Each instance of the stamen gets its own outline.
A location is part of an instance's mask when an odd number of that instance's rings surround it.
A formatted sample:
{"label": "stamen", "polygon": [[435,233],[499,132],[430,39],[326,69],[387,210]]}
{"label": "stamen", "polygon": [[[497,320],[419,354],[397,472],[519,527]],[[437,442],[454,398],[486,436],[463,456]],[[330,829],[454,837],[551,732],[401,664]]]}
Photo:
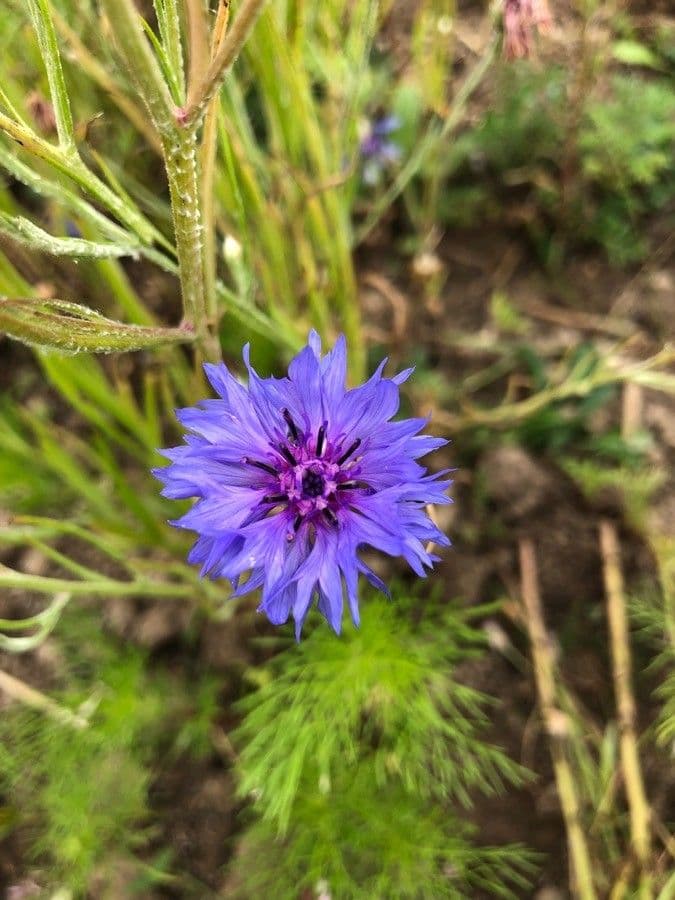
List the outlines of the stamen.
{"label": "stamen", "polygon": [[337,461],[337,465],[342,465],[360,446],[362,442],[360,438],[357,438],[351,446],[347,450]]}
{"label": "stamen", "polygon": [[291,416],[290,412],[287,408],[283,408],[282,413],[283,417],[287,424],[289,429],[290,435],[294,442],[298,441],[300,434],[299,430]]}
{"label": "stamen", "polygon": [[258,460],[254,460],[248,457],[244,457],[243,460],[244,464],[247,464],[258,468],[275,476],[279,474],[275,468],[268,464]]}
{"label": "stamen", "polygon": [[284,457],[292,466],[298,465],[297,460],[289,448],[284,445],[278,445],[278,450]]}
{"label": "stamen", "polygon": [[274,493],[263,496],[262,500],[261,502],[266,504],[271,503],[276,504],[288,500],[288,496],[283,493]]}
{"label": "stamen", "polygon": [[337,527],[339,523],[337,518],[334,512],[331,509],[327,508],[323,510],[323,515],[327,522],[333,527]]}
{"label": "stamen", "polygon": [[298,514],[295,519],[293,525],[293,529],[294,533],[297,533],[301,525],[303,520],[303,516],[300,514]]}
{"label": "stamen", "polygon": [[316,456],[321,457],[323,453],[325,442],[327,423],[328,422],[324,422],[321,426],[318,431],[316,445]]}

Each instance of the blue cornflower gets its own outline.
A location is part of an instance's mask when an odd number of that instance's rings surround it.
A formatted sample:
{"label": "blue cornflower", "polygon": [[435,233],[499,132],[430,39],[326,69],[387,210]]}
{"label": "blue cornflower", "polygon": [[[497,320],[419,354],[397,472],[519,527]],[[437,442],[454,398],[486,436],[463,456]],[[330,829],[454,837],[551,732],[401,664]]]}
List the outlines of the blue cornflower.
{"label": "blue cornflower", "polygon": [[419,576],[437,559],[425,549],[425,543],[450,544],[428,516],[424,507],[431,503],[448,504],[446,472],[431,475],[416,461],[447,442],[442,439],[419,434],[427,420],[420,418],[390,421],[399,408],[399,385],[411,375],[411,368],[389,379],[382,376],[386,359],[364,385],[346,390],[346,342],[341,336],[332,351],[322,357],[320,337],[312,330],[307,346],[291,361],[287,378],[261,378],[250,364],[248,344],[243,355],[250,379],[246,388],[222,364],[205,366],[207,377],[220,398],[177,411],[178,419],[190,432],[182,446],[161,451],[172,463],[153,472],[164,484],[163,495],[172,499],[200,498],[190,511],[171,524],[199,533],[187,561],[201,564],[203,576],[230,578],[236,596],[261,588],[260,608],[274,624],[283,624],[292,614],[298,639],[312,601],[317,598],[319,609],[336,632],[340,631],[345,593],[353,621],[358,624],[358,573],[387,594],[386,586],[358,555],[361,547],[369,546],[392,556],[403,556]]}

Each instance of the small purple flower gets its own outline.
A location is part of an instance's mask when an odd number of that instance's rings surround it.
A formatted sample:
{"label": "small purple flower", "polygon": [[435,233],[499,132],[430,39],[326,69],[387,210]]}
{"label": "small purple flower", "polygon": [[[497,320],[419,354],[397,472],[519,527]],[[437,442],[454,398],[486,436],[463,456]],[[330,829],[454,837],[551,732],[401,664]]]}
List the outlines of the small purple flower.
{"label": "small purple flower", "polygon": [[75,238],[82,238],[82,233],[80,229],[76,223],[72,219],[67,219],[65,225],[65,230],[68,237]]}
{"label": "small purple flower", "polygon": [[365,183],[373,185],[378,182],[384,169],[400,160],[401,151],[399,146],[390,139],[390,135],[399,129],[400,123],[396,116],[386,116],[372,121],[360,142],[360,153],[364,162],[363,177]]}
{"label": "small purple flower", "polygon": [[332,351],[322,358],[320,337],[312,330],[307,346],[291,361],[287,378],[261,378],[250,365],[248,344],[243,355],[250,379],[246,388],[222,364],[205,366],[207,377],[220,398],[177,411],[178,420],[193,433],[185,436],[185,445],[161,451],[172,463],[152,473],[164,483],[163,495],[172,499],[199,498],[190,511],[171,524],[199,533],[187,560],[202,564],[201,576],[226,577],[232,581],[235,596],[262,588],[260,608],[273,624],[282,624],[293,615],[297,639],[315,596],[320,610],[337,634],[341,629],[345,593],[353,621],[359,623],[357,576],[362,572],[374,586],[388,594],[386,586],[359,557],[359,549],[367,545],[392,556],[403,556],[420,577],[437,558],[424,549],[427,541],[447,546],[450,542],[425,513],[427,503],[448,504],[446,472],[431,475],[416,461],[447,441],[419,434],[427,420],[420,418],[390,421],[399,408],[399,385],[411,375],[411,368],[389,379],[382,376],[386,359],[364,385],[346,390],[346,342],[341,336]]}

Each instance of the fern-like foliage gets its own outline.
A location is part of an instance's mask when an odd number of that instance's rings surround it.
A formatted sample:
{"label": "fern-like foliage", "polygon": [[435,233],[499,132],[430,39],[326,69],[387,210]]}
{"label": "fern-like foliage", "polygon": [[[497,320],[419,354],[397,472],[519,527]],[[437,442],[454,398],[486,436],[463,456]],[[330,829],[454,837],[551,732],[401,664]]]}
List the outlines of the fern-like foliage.
{"label": "fern-like foliage", "polygon": [[612,95],[609,103],[606,97],[590,102],[586,110],[586,121],[579,138],[584,170],[594,181],[620,193],[639,185],[655,185],[666,177],[672,179],[672,152],[675,145],[675,99],[671,86],[664,82],[649,83],[627,75],[617,75],[612,82]]}
{"label": "fern-like foliage", "polygon": [[87,727],[77,728],[25,707],[10,707],[0,718],[0,794],[4,799],[3,811],[22,834],[26,860],[36,865],[36,878],[45,890],[66,889],[73,898],[126,896],[132,879],[144,882],[162,879],[171,857],[167,848],[161,848],[151,866],[142,864],[138,852],[147,856],[147,841],[153,836],[148,794],[160,759],[199,757],[211,751],[210,733],[217,708],[218,683],[203,677],[187,691],[182,684],[149,670],[144,654],[130,647],[124,648],[101,634],[98,620],[85,609],[69,609],[55,639],[64,687],[52,694],[61,706],[87,718]]}
{"label": "fern-like foliage", "polygon": [[148,707],[154,703],[140,688],[140,660],[136,658],[101,672],[102,693],[95,717],[87,728],[78,730],[24,709],[12,711],[4,716],[0,730],[0,783],[16,805],[23,826],[31,836],[30,842],[34,859],[48,866],[50,885],[66,887],[77,896],[82,896],[95,870],[107,881],[102,870],[132,852],[143,840],[143,823],[147,815],[146,799],[150,773],[136,744],[148,715],[157,714]]}
{"label": "fern-like foliage", "polygon": [[[570,75],[558,66],[542,67],[525,61],[501,74],[490,109],[477,127],[466,129],[451,145],[441,163],[448,186],[439,201],[439,215],[447,222],[463,225],[503,220],[505,195],[530,197],[525,223],[541,251],[547,246],[552,222],[558,221],[570,244],[582,241],[602,246],[613,263],[623,265],[641,258],[649,248],[641,227],[646,215],[663,208],[675,197],[672,158],[675,141],[675,101],[669,77],[647,79],[636,74],[618,74],[608,82],[600,80],[580,98],[578,122],[574,125],[569,115],[569,104],[577,89]],[[573,158],[579,181],[563,219],[559,219],[564,188],[563,180]],[[475,182],[476,168],[482,176]]]}
{"label": "fern-like foliage", "polygon": [[589,103],[579,138],[579,150],[584,174],[596,193],[594,208],[587,212],[587,233],[604,246],[611,260],[619,264],[625,264],[639,258],[646,251],[639,225],[644,214],[661,208],[675,196],[675,180],[673,176],[672,157],[675,146],[675,98],[669,81],[649,83],[630,76],[618,75],[612,81],[611,98],[601,97]]}
{"label": "fern-like foliage", "polygon": [[[454,809],[470,804],[473,791],[497,792],[504,783],[520,783],[525,773],[500,750],[480,737],[486,721],[486,697],[455,679],[456,665],[478,653],[482,639],[465,612],[448,606],[437,616],[425,615],[424,625],[414,626],[404,604],[374,599],[367,605],[360,630],[350,629],[339,642],[319,627],[298,647],[280,656],[260,677],[260,687],[240,704],[246,715],[236,737],[240,750],[241,793],[253,798],[261,819],[246,833],[239,865],[249,896],[261,896],[273,886],[275,897],[297,896],[298,885],[310,886],[324,878],[332,898],[472,896],[471,887],[500,885],[504,897],[532,863],[521,848],[477,849],[469,842],[470,830]],[[244,861],[254,852],[258,863],[253,868]]]}
{"label": "fern-like foliage", "polygon": [[429,803],[405,790],[400,782],[378,787],[372,765],[345,766],[327,794],[308,782],[303,785],[294,805],[291,825],[284,839],[279,839],[272,824],[261,819],[249,828],[236,863],[241,883],[240,898],[274,897],[280,900],[296,900],[304,887],[315,896],[329,896],[334,900],[371,900],[376,897],[394,900],[474,899],[481,890],[493,897],[513,898],[527,896],[528,877],[534,869],[531,855],[522,846],[478,847],[471,842],[472,830],[458,816],[440,804]]}
{"label": "fern-like foliage", "polygon": [[611,466],[599,464],[594,460],[580,460],[570,457],[561,459],[561,466],[575,481],[592,501],[606,488],[617,490],[623,498],[627,519],[637,530],[644,526],[652,496],[665,482],[665,474],[656,469],[646,465],[638,466]]}

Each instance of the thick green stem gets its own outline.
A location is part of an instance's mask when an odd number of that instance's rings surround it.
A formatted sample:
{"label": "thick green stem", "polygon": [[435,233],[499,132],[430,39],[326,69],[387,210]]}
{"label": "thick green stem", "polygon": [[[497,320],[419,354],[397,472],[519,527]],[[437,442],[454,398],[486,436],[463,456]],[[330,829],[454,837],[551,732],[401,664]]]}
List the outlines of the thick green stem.
{"label": "thick green stem", "polygon": [[169,187],[183,303],[184,317],[193,328],[196,335],[199,349],[198,363],[202,357],[215,362],[221,357],[219,343],[208,322],[205,278],[206,274],[202,209],[197,154],[197,128],[177,124],[170,92],[142,29],[139,16],[131,0],[104,0],[104,5],[122,56],[139,93],[147,107],[161,140]]}
{"label": "thick green stem", "polygon": [[206,360],[217,361],[220,357],[219,343],[208,322],[205,283],[206,277],[204,235],[197,159],[198,153],[196,129],[174,129],[172,135],[165,142],[165,163],[169,183],[185,315],[192,324]]}

